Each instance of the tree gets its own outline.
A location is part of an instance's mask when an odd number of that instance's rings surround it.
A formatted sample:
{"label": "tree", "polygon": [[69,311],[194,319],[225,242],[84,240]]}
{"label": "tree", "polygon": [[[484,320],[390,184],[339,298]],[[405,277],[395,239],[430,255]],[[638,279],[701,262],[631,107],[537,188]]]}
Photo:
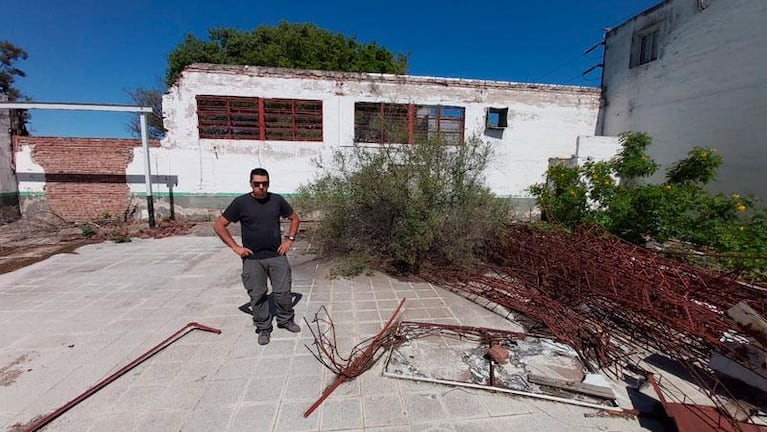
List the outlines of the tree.
{"label": "tree", "polygon": [[[14,87],[15,77],[23,77],[26,75],[23,71],[15,66],[16,62],[27,59],[28,55],[23,49],[17,47],[8,41],[0,41],[0,93],[6,96],[9,101],[16,101],[20,99],[29,100],[18,89]],[[12,110],[11,117],[11,129],[14,134],[23,135],[28,135],[26,125],[30,117],[27,110]]]}
{"label": "tree", "polygon": [[166,75],[166,83],[169,87],[174,83],[186,66],[195,63],[203,63],[262,66],[337,71],[405,74],[407,70],[407,56],[403,54],[395,54],[373,42],[367,44],[358,42],[352,37],[322,29],[310,23],[290,23],[282,21],[277,26],[261,25],[251,32],[228,28],[216,28],[209,30],[209,41],[197,39],[192,35],[187,35],[184,41],[171,52],[168,58],[168,67]]}
{"label": "tree", "polygon": [[14,66],[14,63],[20,60],[26,60],[28,55],[23,49],[19,48],[7,41],[0,41],[0,93],[5,94],[9,101],[16,101],[22,96],[21,92],[13,86],[15,80],[15,76],[24,77],[26,73]]}
{"label": "tree", "polygon": [[[160,139],[164,137],[166,131],[163,124],[162,101],[163,90],[159,88],[149,89],[136,88],[131,90],[126,90],[135,105],[151,107],[153,111],[147,117],[147,134],[149,139]],[[138,115],[131,118],[127,125],[129,130],[133,136],[141,136],[140,119]]]}

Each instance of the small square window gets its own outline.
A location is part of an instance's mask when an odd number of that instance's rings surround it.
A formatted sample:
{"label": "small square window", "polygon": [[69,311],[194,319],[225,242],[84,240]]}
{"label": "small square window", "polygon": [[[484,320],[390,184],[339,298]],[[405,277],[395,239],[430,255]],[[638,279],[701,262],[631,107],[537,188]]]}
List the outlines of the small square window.
{"label": "small square window", "polygon": [[494,108],[492,107],[487,109],[486,114],[486,127],[490,129],[502,129],[507,127],[508,112],[508,108]]}
{"label": "small square window", "polygon": [[659,49],[660,27],[658,23],[635,32],[632,38],[632,43],[630,57],[630,68],[651,62],[659,58]]}

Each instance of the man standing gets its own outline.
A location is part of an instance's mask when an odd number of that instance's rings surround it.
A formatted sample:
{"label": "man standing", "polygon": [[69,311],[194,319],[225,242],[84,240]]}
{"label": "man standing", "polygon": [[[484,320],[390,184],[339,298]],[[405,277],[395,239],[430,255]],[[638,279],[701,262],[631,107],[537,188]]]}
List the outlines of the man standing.
{"label": "man standing", "polygon": [[[214,224],[214,230],[224,243],[242,258],[243,265],[242,278],[243,284],[250,297],[250,303],[259,344],[264,345],[269,343],[272,329],[272,320],[267,299],[267,276],[272,284],[272,295],[276,308],[276,316],[277,326],[295,333],[300,332],[300,328],[294,321],[294,313],[291,295],[291,269],[286,254],[294,242],[300,223],[298,215],[282,196],[267,191],[269,184],[269,174],[264,168],[255,168],[250,173],[251,192],[235,198]],[[228,224],[241,222],[242,245],[237,244],[228,229]],[[289,233],[285,240],[281,240],[280,217],[290,219]]]}

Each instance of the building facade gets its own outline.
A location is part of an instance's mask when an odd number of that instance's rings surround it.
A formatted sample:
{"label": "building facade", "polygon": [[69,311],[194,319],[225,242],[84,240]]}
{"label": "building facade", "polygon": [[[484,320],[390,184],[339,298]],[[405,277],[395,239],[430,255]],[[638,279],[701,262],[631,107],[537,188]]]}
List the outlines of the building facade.
{"label": "building facade", "polygon": [[649,154],[662,166],[653,180],[662,180],[667,169],[696,146],[715,148],[725,158],[718,179],[711,187],[713,192],[752,194],[764,200],[767,196],[767,124],[767,25],[767,2],[759,0],[666,0],[606,33],[603,78],[603,100],[596,134],[612,136],[628,131],[645,131],[654,139]]}
{"label": "building facade", "polygon": [[[594,137],[600,98],[598,88],[378,74],[329,72],[257,67],[198,64],[189,66],[162,99],[167,136],[158,143],[150,143],[150,160],[156,216],[176,215],[199,219],[216,217],[233,197],[249,191],[249,171],[260,166],[270,170],[273,191],[290,197],[320,174],[315,160],[328,160],[337,150],[359,145],[372,149],[384,145],[409,145],[424,139],[439,137],[447,145],[459,145],[466,139],[479,139],[490,143],[495,154],[485,174],[488,186],[499,196],[510,198],[519,218],[534,216],[534,200],[527,191],[528,186],[543,180],[550,160],[610,158],[619,148],[616,138]],[[49,211],[66,220],[81,221],[106,215],[147,217],[143,179],[145,159],[140,141],[42,137],[14,137],[14,152],[22,214]]]}
{"label": "building facade", "polygon": [[374,146],[392,144],[408,145],[425,138],[439,136],[449,145],[474,137],[487,141],[493,146],[495,156],[486,173],[488,185],[497,195],[512,198],[522,212],[533,204],[526,187],[542,180],[550,158],[586,157],[590,154],[615,154],[617,141],[593,138],[599,106],[599,90],[594,88],[378,74],[329,72],[241,66],[201,65],[189,66],[163,99],[167,135],[153,155],[153,168],[178,176],[177,194],[181,200],[194,200],[198,207],[205,199],[207,207],[219,208],[234,195],[248,191],[248,172],[257,165],[267,168],[273,176],[273,191],[290,195],[319,174],[314,159],[329,157],[336,149],[356,145]]}

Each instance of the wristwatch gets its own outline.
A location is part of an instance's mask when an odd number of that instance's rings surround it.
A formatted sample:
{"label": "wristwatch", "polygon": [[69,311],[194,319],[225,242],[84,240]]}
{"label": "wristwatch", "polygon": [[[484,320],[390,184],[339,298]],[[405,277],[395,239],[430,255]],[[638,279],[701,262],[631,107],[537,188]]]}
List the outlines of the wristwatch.
{"label": "wristwatch", "polygon": [[289,236],[291,235],[287,236],[287,239],[291,241],[295,241],[295,236]]}

